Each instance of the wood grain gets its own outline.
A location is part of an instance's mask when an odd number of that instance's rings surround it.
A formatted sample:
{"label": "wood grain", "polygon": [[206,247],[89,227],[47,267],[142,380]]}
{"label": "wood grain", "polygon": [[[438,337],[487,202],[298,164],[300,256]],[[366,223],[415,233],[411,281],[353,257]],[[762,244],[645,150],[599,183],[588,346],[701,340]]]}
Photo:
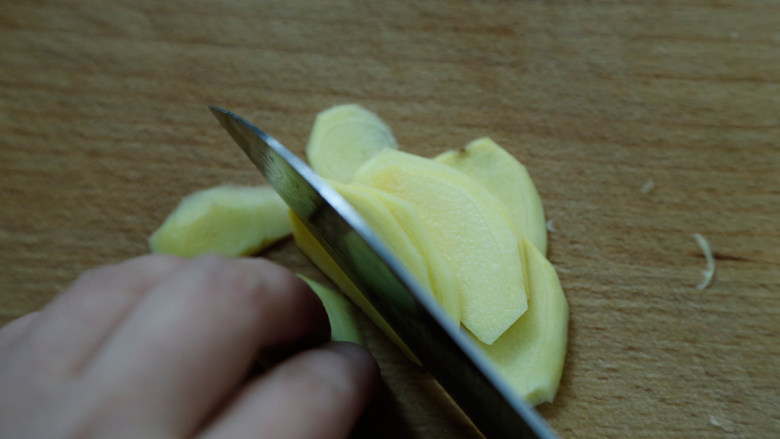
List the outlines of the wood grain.
{"label": "wood grain", "polygon": [[[550,259],[556,265],[571,307],[569,355],[556,402],[538,409],[562,437],[780,437],[780,250],[780,5],[775,1],[597,2],[405,1],[124,1],[62,0],[0,3],[0,324],[41,307],[86,269],[147,252],[146,239],[184,194],[219,183],[261,183],[261,178],[205,110],[213,103],[245,115],[301,154],[315,113],[333,104],[355,102],[376,111],[394,130],[404,150],[430,156],[488,134],[526,164],[536,182],[556,231],[550,234]],[[354,435],[361,437],[469,438],[479,436],[426,373],[408,362],[364,320],[369,342],[381,363],[386,386]],[[705,235],[715,252],[717,270],[713,284],[703,292],[696,289],[706,262],[691,234]],[[320,276],[289,241],[274,248],[267,256],[313,276]],[[655,182],[649,194],[641,190],[647,181]]]}

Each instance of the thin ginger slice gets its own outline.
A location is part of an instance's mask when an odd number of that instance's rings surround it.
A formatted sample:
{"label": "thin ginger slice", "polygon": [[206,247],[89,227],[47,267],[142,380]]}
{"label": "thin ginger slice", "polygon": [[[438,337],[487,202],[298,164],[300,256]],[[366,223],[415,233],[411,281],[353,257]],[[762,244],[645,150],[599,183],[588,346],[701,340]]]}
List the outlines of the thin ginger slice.
{"label": "thin ginger slice", "polygon": [[559,385],[566,356],[568,320],[568,304],[553,266],[531,241],[525,240],[521,248],[526,255],[528,279],[528,310],[500,337],[491,345],[477,342],[492,363],[515,391],[533,405],[553,401]]}
{"label": "thin ginger slice", "polygon": [[462,149],[448,151],[437,156],[435,160],[453,167],[477,181],[506,205],[516,232],[530,241],[545,255],[547,251],[547,227],[541,198],[526,168],[515,158],[490,138],[486,137],[472,141]]}
{"label": "thin ginger slice", "polygon": [[432,160],[395,150],[386,149],[380,152],[356,172],[353,182],[368,185],[400,197],[415,206],[422,222],[429,231],[435,245],[448,262],[458,283],[461,307],[461,322],[483,343],[491,344],[523,314],[527,308],[522,258],[518,249],[518,240],[509,224],[505,207],[483,187],[457,170]]}
{"label": "thin ginger slice", "polygon": [[319,113],[315,121],[306,149],[306,154],[311,167],[324,178],[341,182],[349,182],[357,169],[379,151],[386,148],[397,149],[398,145],[389,127],[373,113],[357,105],[351,104],[336,106]]}
{"label": "thin ginger slice", "polygon": [[298,276],[304,280],[320,299],[326,311],[330,323],[331,333],[331,340],[336,341],[347,341],[362,344],[363,340],[354,315],[354,306],[343,294],[302,275]]}
{"label": "thin ginger slice", "polygon": [[334,187],[358,212],[377,235],[414,276],[424,289],[432,293],[434,297],[454,323],[459,324],[461,316],[460,301],[454,275],[436,246],[432,244],[432,239],[417,215],[413,205],[397,197],[368,186],[353,184],[346,185],[336,182],[330,182]]}
{"label": "thin ginger slice", "polygon": [[270,186],[240,186],[224,185],[196,192],[185,197],[159,228],[149,237],[149,243],[152,253],[163,253],[189,257],[208,252],[232,256],[248,255],[256,253],[291,233],[292,227],[285,203]]}

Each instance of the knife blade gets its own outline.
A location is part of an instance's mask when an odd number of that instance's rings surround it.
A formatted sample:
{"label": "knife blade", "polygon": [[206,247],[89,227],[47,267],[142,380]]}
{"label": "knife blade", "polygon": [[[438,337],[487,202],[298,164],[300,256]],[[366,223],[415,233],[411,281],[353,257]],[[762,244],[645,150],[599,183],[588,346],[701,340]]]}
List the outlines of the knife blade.
{"label": "knife blade", "polygon": [[415,355],[482,433],[489,438],[556,438],[555,434],[536,411],[512,391],[473,342],[469,340],[439,307],[429,292],[425,291],[342,196],[299,158],[270,135],[233,113],[211,105],[213,115],[320,243]]}

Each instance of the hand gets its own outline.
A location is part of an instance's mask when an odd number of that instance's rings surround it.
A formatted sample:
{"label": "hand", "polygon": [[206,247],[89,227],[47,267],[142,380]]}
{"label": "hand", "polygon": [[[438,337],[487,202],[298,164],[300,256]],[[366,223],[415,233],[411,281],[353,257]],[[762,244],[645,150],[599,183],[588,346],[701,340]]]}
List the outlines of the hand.
{"label": "hand", "polygon": [[[188,260],[155,254],[87,272],[42,311],[23,316],[0,329],[0,437],[20,439],[71,438],[340,438],[346,436],[375,389],[379,371],[373,359],[359,346],[347,343],[327,343],[329,326],[323,306],[307,285],[287,270],[264,260],[232,260],[211,256]],[[296,352],[260,376],[248,379],[247,373],[259,353]]]}

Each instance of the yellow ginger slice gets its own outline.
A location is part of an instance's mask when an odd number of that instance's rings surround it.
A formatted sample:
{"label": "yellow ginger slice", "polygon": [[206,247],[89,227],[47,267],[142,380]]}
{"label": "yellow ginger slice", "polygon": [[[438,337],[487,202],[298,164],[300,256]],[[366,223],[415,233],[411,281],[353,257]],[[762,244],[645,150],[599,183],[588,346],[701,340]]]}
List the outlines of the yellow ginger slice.
{"label": "yellow ginger slice", "polygon": [[497,340],[491,345],[477,342],[492,363],[515,391],[522,396],[532,405],[553,401],[560,382],[566,353],[568,321],[568,305],[554,267],[534,245],[526,239],[521,249],[526,255],[528,279],[528,311],[521,317]]}
{"label": "yellow ginger slice", "polygon": [[363,295],[359,289],[349,278],[327,252],[298,217],[290,211],[293,227],[293,235],[297,245],[322,272],[335,283],[344,294],[368,316],[388,337],[392,342],[396,344],[409,359],[415,363],[420,364],[418,360],[396,333]]}
{"label": "yellow ginger slice", "polygon": [[313,280],[304,276],[299,275],[319,297],[323,304],[329,319],[331,330],[331,340],[336,341],[347,341],[362,344],[363,340],[356,321],[354,313],[354,306],[344,295]]}
{"label": "yellow ginger slice", "polygon": [[306,155],[311,166],[321,177],[341,182],[350,182],[355,170],[379,151],[385,148],[397,149],[398,145],[389,127],[373,113],[357,105],[352,104],[333,107],[322,112],[317,116],[306,149]]}
{"label": "yellow ginger slice", "polygon": [[435,160],[453,167],[466,174],[481,184],[506,205],[516,232],[532,242],[545,255],[547,251],[547,226],[540,196],[526,168],[510,154],[490,138],[486,137],[471,141],[465,148],[448,151],[437,156]]}
{"label": "yellow ginger slice", "polygon": [[292,228],[286,204],[270,186],[238,186],[224,185],[196,192],[185,197],[159,228],[149,237],[149,243],[152,253],[164,253],[188,257],[207,252],[212,252],[230,256],[248,255],[258,252],[292,232]]}
{"label": "yellow ginger slice", "polygon": [[518,250],[518,240],[509,224],[505,207],[483,187],[459,171],[435,161],[395,150],[386,149],[379,153],[356,172],[354,182],[368,185],[395,195],[411,203],[417,211],[422,222],[429,231],[433,241],[452,269],[458,284],[461,308],[461,322],[482,342],[491,344],[527,310],[525,283],[521,256]]}
{"label": "yellow ginger slice", "polygon": [[435,245],[411,204],[399,198],[368,186],[352,184],[346,185],[335,182],[330,182],[336,189],[358,212],[377,235],[406,267],[426,290],[432,293],[437,301],[455,323],[459,323],[461,315],[460,301],[454,275]]}

